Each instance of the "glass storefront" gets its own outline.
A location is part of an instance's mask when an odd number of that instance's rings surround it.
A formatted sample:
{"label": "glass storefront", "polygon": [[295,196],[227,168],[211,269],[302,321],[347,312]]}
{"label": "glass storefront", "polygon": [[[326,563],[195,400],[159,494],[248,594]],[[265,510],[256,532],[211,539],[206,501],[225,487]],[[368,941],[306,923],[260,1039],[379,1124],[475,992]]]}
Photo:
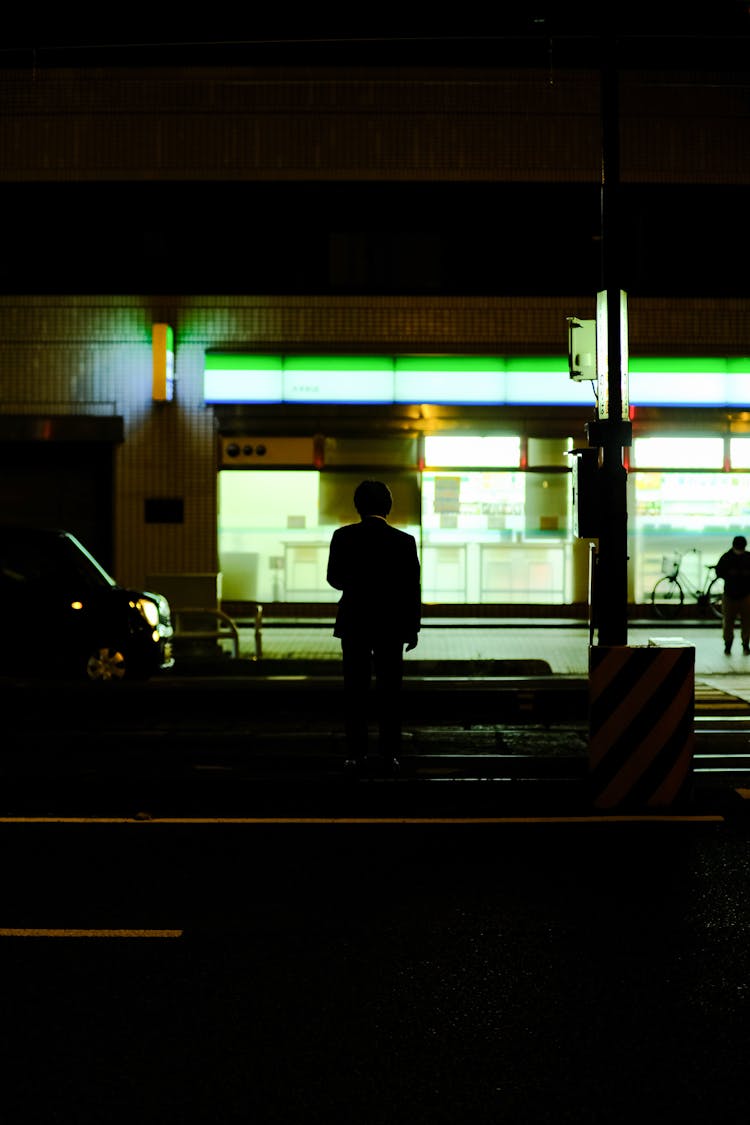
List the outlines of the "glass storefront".
{"label": "glass storefront", "polygon": [[487,603],[550,603],[571,601],[569,506],[570,474],[539,474],[519,471],[466,471],[459,472],[424,471],[422,478],[422,539],[423,595],[426,602]]}
{"label": "glass storefront", "polygon": [[[335,527],[358,519],[352,500],[354,490],[363,476],[363,472],[320,472],[316,470],[265,470],[261,471],[226,471],[219,473],[219,559],[222,576],[222,599],[230,601],[257,600],[263,602],[331,602],[337,596],[325,581],[330,538]],[[386,474],[394,499],[393,523],[414,535],[419,543],[419,484],[417,471]]]}
{"label": "glass storefront", "polygon": [[[234,442],[234,461],[221,460],[219,546],[224,599],[290,602],[330,602],[335,596],[324,581],[328,548],[334,527],[357,518],[351,500],[357,481],[369,477],[384,479],[394,492],[393,522],[414,534],[421,555],[424,601],[450,604],[581,604],[588,599],[589,541],[576,538],[570,452],[582,443],[581,422],[593,405],[590,383],[570,378],[572,356],[255,355],[214,351],[205,354],[204,401],[215,408],[223,440]],[[750,534],[750,357],[631,357],[629,395],[635,440],[628,452],[628,599],[634,604],[648,603],[654,584],[679,555],[683,572],[697,588],[736,534]],[[286,451],[267,457],[262,471],[234,437],[243,416],[253,427],[267,415],[273,434],[285,411],[297,436],[303,421],[306,437],[278,439]],[[308,454],[291,448],[296,443],[310,446]]]}
{"label": "glass storefront", "polygon": [[637,603],[649,601],[654,584],[661,575],[670,571],[675,560],[680,557],[682,571],[693,585],[702,586],[705,576],[705,567],[713,565],[729,547],[734,534],[747,534],[750,527],[750,478],[745,474],[664,472],[633,473],[634,498],[630,555],[634,574],[634,599]]}
{"label": "glass storefront", "polygon": [[[329,603],[337,597],[325,581],[328,548],[334,527],[358,519],[351,500],[357,483],[368,476],[386,480],[395,498],[391,522],[415,535],[421,559],[424,602],[440,604],[563,604],[586,599],[587,544],[573,537],[570,438],[475,437],[469,435],[426,438],[418,456],[415,439],[369,439],[365,442],[370,468],[353,467],[364,446],[353,439],[326,439],[326,468],[231,470],[219,472],[219,547],[223,599],[230,601]],[[735,534],[750,534],[750,437],[656,437],[635,438],[628,479],[630,600],[648,604],[655,583],[680,555],[683,574],[698,588]],[[412,468],[390,467],[388,461],[415,461]]]}
{"label": "glass storefront", "polygon": [[[358,482],[368,475],[386,480],[395,498],[390,522],[416,536],[421,559],[424,601],[442,603],[562,603],[572,600],[570,503],[571,479],[565,451],[571,446],[568,438],[530,444],[525,455],[533,464],[521,467],[522,451],[519,437],[444,437],[425,440],[423,471],[379,467],[370,471],[347,469],[347,442],[334,443],[329,453],[335,467],[324,470],[223,471],[219,475],[219,549],[223,599],[229,601],[258,600],[262,602],[326,602],[336,598],[325,577],[329,540],[335,527],[357,519],[351,498]],[[487,469],[487,462],[508,467]]]}
{"label": "glass storefront", "polygon": [[732,471],[750,466],[750,438],[732,438],[726,444],[724,438],[678,437],[637,438],[634,443],[630,477],[631,562],[634,579],[634,599],[637,603],[649,601],[654,584],[679,558],[682,573],[693,587],[702,587],[706,579],[706,568],[713,566],[737,534],[750,535],[750,474]]}

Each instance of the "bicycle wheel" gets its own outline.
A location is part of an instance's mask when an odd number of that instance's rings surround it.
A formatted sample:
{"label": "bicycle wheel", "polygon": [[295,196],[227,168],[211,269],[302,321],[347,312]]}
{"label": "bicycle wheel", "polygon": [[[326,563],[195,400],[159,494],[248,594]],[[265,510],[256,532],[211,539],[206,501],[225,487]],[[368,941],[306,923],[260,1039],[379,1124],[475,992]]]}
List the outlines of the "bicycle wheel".
{"label": "bicycle wheel", "polygon": [[722,620],[723,614],[723,579],[717,577],[713,579],[708,588],[707,597],[710,615]]}
{"label": "bicycle wheel", "polygon": [[657,581],[652,591],[651,599],[656,615],[664,619],[674,619],[679,613],[684,600],[684,593],[678,581],[674,577],[665,576]]}

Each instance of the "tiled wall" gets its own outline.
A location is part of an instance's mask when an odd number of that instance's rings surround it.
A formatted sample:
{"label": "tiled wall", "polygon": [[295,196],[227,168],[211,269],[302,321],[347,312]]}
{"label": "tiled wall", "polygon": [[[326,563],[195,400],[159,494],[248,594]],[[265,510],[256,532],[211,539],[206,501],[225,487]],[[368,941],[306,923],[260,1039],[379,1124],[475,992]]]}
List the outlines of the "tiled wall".
{"label": "tiled wall", "polygon": [[[419,73],[412,78],[399,71],[242,69],[214,71],[98,70],[87,72],[46,70],[0,74],[6,113],[0,120],[0,148],[11,155],[3,175],[17,179],[135,179],[139,178],[302,179],[595,179],[598,174],[597,75],[560,73],[552,83],[546,71]],[[574,118],[576,128],[561,128],[561,122]]]}
{"label": "tiled wall", "polygon": [[[397,69],[280,70],[257,68],[147,70],[112,69],[4,71],[0,76],[0,152],[0,180],[103,180],[174,179],[267,180],[300,179],[570,181],[598,182],[600,175],[599,73],[551,69],[542,71],[426,70],[412,75]],[[738,141],[738,127],[748,128],[744,86],[726,75],[626,72],[621,77],[622,175],[624,181],[698,183],[746,183],[750,177],[750,145]]]}

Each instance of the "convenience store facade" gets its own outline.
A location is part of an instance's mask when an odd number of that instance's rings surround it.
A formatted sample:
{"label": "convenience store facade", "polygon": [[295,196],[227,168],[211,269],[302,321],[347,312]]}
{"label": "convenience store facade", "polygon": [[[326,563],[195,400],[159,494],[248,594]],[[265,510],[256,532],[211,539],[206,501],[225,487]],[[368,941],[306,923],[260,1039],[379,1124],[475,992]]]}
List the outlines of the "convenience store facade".
{"label": "convenience store facade", "polygon": [[[586,445],[584,427],[594,414],[592,386],[568,378],[565,315],[587,313],[586,300],[540,299],[527,302],[536,346],[524,354],[511,330],[518,322],[516,301],[453,301],[449,327],[435,332],[437,301],[264,301],[254,298],[151,301],[110,298],[1,298],[4,386],[0,415],[3,518],[70,525],[125,583],[141,584],[158,575],[201,574],[218,598],[235,606],[254,599],[292,614],[336,601],[324,580],[327,545],[334,526],[357,518],[350,503],[354,487],[364,476],[386,479],[394,494],[393,520],[415,534],[421,552],[425,603],[461,612],[520,613],[525,607],[581,605],[588,596],[588,541],[575,538],[570,449]],[[667,311],[631,302],[631,397],[635,440],[628,457],[630,602],[645,602],[666,558],[684,551],[698,581],[736,534],[750,531],[750,362],[740,354],[728,354],[750,321],[748,302],[673,302]],[[724,339],[715,339],[711,354],[648,356],[643,337],[669,324],[683,345],[720,306]],[[175,384],[170,401],[154,398],[153,324],[170,321],[173,327]],[[354,351],[354,331],[371,344],[380,328],[380,346]],[[299,330],[314,321],[320,340]],[[450,346],[458,335],[465,342],[460,354]],[[42,468],[48,485],[37,487]]]}
{"label": "convenience store facade", "polygon": [[[230,601],[329,602],[325,567],[331,528],[352,519],[351,494],[362,476],[383,476],[395,494],[393,520],[416,536],[421,553],[425,603],[461,607],[565,605],[587,601],[588,545],[575,537],[572,450],[581,444],[576,410],[585,418],[593,386],[570,381],[564,357],[291,357],[218,353],[207,355],[204,387],[220,424],[219,551],[224,597]],[[630,602],[645,603],[655,582],[679,554],[688,577],[700,586],[706,570],[750,521],[750,444],[740,408],[750,393],[750,363],[737,357],[637,358],[632,364],[631,397],[635,436],[628,457]],[[293,412],[297,436],[268,433],[258,421],[287,407]],[[304,433],[306,417],[319,421],[324,410],[346,411],[347,430],[330,414],[323,433]],[[386,410],[375,426],[372,411]]]}
{"label": "convenience store facade", "polygon": [[[394,519],[418,537],[428,603],[497,613],[582,604],[587,597],[588,541],[574,538],[569,449],[582,446],[593,409],[591,387],[571,383],[566,367],[567,317],[593,318],[599,277],[600,77],[596,64],[549,69],[546,48],[533,67],[490,64],[398,67],[350,61],[311,66],[123,61],[21,62],[0,75],[8,113],[0,119],[0,140],[9,156],[0,172],[8,213],[0,311],[0,519],[69,526],[125,584],[141,586],[164,575],[199,575],[215,597],[236,604],[255,599],[290,613],[335,600],[325,585],[324,560],[332,527],[353,517],[350,494],[363,476],[386,478],[394,491]],[[750,165],[746,103],[733,73],[651,68],[623,68],[620,84],[621,177],[628,217],[630,346],[635,440],[629,463],[630,601],[642,602],[672,550],[690,551],[698,569],[715,561],[734,533],[748,531],[750,301],[742,252]],[[174,380],[171,397],[154,391],[155,324],[170,327]],[[234,370],[234,384],[217,387],[212,372]]]}

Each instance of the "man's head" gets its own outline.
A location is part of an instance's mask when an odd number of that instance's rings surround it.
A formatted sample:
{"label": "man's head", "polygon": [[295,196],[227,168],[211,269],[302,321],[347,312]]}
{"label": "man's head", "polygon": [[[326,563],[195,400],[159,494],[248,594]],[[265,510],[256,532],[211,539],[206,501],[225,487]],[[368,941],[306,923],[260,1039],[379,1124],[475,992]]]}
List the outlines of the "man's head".
{"label": "man's head", "polygon": [[388,487],[382,481],[366,480],[357,485],[354,495],[354,505],[361,517],[375,515],[384,517],[388,515],[392,506],[392,496]]}
{"label": "man's head", "polygon": [[743,536],[735,536],[732,543],[732,547],[735,552],[740,553],[744,552],[747,546],[747,539]]}

